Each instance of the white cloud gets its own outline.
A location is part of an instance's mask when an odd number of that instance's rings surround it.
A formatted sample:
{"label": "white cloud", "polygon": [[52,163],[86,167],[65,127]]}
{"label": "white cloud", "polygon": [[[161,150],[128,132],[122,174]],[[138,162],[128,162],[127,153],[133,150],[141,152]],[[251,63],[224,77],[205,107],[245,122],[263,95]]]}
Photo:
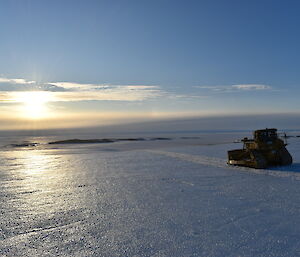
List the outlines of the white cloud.
{"label": "white cloud", "polygon": [[28,81],[24,79],[16,79],[0,78],[0,102],[19,102],[20,97],[16,97],[21,92],[39,91],[48,92],[49,96],[51,96],[51,101],[77,101],[98,100],[105,101],[103,100],[112,101],[142,101],[147,99],[159,97],[166,94],[159,86],[149,85],[121,85],[99,84],[85,84],[69,82],[60,82],[38,83],[34,81]]}
{"label": "white cloud", "polygon": [[13,79],[9,78],[0,77],[0,83],[4,83],[17,84],[34,84],[37,82],[33,81],[28,81],[24,79],[18,78]]}
{"label": "white cloud", "polygon": [[111,87],[105,90],[87,91],[83,91],[77,92],[79,91],[63,92],[53,92],[55,101],[83,101],[87,100],[118,101],[141,101],[146,100],[152,98],[159,97],[163,94],[161,90],[157,88],[154,89],[150,88],[140,88],[136,87],[133,89],[131,89],[126,86],[117,86]]}
{"label": "white cloud", "polygon": [[100,90],[113,89],[132,90],[149,90],[154,89],[152,90],[157,90],[161,87],[157,86],[151,85],[121,85],[101,84],[85,84],[69,82],[52,82],[47,84],[53,85],[60,88],[63,88],[70,91],[93,91]]}
{"label": "white cloud", "polygon": [[162,89],[158,86],[148,85],[121,85],[99,84],[83,84],[67,82],[57,82],[49,84],[68,90],[64,92],[54,92],[55,99],[58,101],[77,101],[92,100],[125,101],[140,101],[156,97],[162,96],[164,93]]}
{"label": "white cloud", "polygon": [[[207,96],[185,93],[180,94],[175,92],[171,92],[164,90],[159,86],[155,85],[119,85],[90,83],[64,82],[47,82],[39,83],[35,81],[30,81],[20,78],[10,78],[0,77],[0,102],[18,102],[17,92],[40,91],[48,92],[51,99],[51,101],[87,101],[91,100],[102,101],[141,101],[162,97],[172,100],[181,99],[187,100],[204,98]],[[224,87],[202,87],[203,88],[208,88],[211,90],[224,90]],[[235,86],[231,86],[232,90]]]}
{"label": "white cloud", "polygon": [[[162,93],[158,90],[131,90],[129,91],[125,89],[119,88],[111,89],[103,91],[84,91],[76,92],[72,91],[64,92],[59,92],[41,91],[47,93],[51,102],[64,101],[87,101],[91,100],[112,101],[141,101],[153,98],[160,97]],[[18,94],[24,92],[13,92],[0,92],[0,102],[22,102],[18,96]]]}
{"label": "white cloud", "polygon": [[268,90],[272,88],[268,85],[258,84],[240,84],[238,85],[234,85],[230,86],[234,89],[241,90]]}
{"label": "white cloud", "polygon": [[50,82],[49,84],[53,85],[57,87],[63,88],[67,90],[75,91],[92,90],[98,88],[102,88],[106,87],[104,85],[92,84],[83,84],[72,82]]}
{"label": "white cloud", "polygon": [[195,87],[198,88],[211,91],[220,92],[226,92],[224,93],[230,92],[249,91],[272,90],[271,89],[273,88],[271,86],[262,84],[238,84],[234,85],[230,85],[226,86],[222,85],[218,86],[199,86]]}

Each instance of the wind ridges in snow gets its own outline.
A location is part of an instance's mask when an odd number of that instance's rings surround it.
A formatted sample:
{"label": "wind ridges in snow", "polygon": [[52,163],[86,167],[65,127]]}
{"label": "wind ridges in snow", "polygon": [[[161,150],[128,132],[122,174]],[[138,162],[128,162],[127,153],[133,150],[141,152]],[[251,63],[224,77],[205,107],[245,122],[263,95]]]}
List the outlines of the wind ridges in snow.
{"label": "wind ridges in snow", "polygon": [[300,180],[300,173],[291,172],[287,170],[286,171],[284,170],[278,171],[267,169],[256,169],[244,167],[232,166],[227,165],[227,161],[224,159],[199,155],[195,155],[180,153],[166,151],[156,150],[148,150],[146,151],[151,152],[157,154],[163,155],[174,158],[199,164],[204,165],[211,166],[219,168],[231,169],[236,169],[236,170],[249,172],[257,174],[274,176],[279,177],[287,177],[292,178],[296,180]]}

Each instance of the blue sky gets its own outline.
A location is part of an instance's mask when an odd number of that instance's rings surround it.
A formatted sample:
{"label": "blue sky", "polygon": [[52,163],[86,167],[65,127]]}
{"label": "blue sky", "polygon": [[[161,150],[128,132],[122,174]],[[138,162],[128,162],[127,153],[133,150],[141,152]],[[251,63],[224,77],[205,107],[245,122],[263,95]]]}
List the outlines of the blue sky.
{"label": "blue sky", "polygon": [[267,0],[253,1],[230,0],[216,1],[84,1],[32,1],[20,0],[18,1],[2,1],[0,5],[0,29],[1,33],[0,48],[0,111],[8,112],[21,103],[12,95],[16,91],[29,91],[36,90],[49,92],[54,96],[47,103],[50,111],[57,113],[89,113],[91,118],[95,112],[108,116],[119,113],[125,117],[131,114],[134,120],[143,117],[165,117],[175,115],[225,115],[234,114],[299,112],[299,101],[300,35],[298,31],[300,23],[300,1]]}

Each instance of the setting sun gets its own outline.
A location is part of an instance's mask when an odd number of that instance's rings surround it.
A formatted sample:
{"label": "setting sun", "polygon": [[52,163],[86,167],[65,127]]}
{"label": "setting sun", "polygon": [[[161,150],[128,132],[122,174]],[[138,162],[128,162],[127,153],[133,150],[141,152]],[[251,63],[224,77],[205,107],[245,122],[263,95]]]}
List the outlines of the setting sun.
{"label": "setting sun", "polygon": [[41,91],[34,91],[30,92],[20,92],[16,93],[16,97],[15,100],[24,104],[22,106],[21,108],[22,116],[33,119],[40,119],[46,117],[48,113],[48,109],[46,105],[46,103],[51,99],[50,94],[49,92]]}

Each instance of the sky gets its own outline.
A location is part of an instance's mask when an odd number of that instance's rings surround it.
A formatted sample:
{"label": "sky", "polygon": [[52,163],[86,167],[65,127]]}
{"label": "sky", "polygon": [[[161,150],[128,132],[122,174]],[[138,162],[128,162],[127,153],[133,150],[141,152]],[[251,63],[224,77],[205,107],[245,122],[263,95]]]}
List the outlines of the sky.
{"label": "sky", "polygon": [[3,0],[0,4],[0,129],[29,129],[95,126],[164,119],[172,119],[192,117],[218,117],[234,115],[275,114],[298,114],[300,109],[299,93],[300,43],[299,27],[300,23],[300,2],[289,0],[272,0],[246,1],[236,0],[178,1],[174,0],[102,1],[10,0]]}

